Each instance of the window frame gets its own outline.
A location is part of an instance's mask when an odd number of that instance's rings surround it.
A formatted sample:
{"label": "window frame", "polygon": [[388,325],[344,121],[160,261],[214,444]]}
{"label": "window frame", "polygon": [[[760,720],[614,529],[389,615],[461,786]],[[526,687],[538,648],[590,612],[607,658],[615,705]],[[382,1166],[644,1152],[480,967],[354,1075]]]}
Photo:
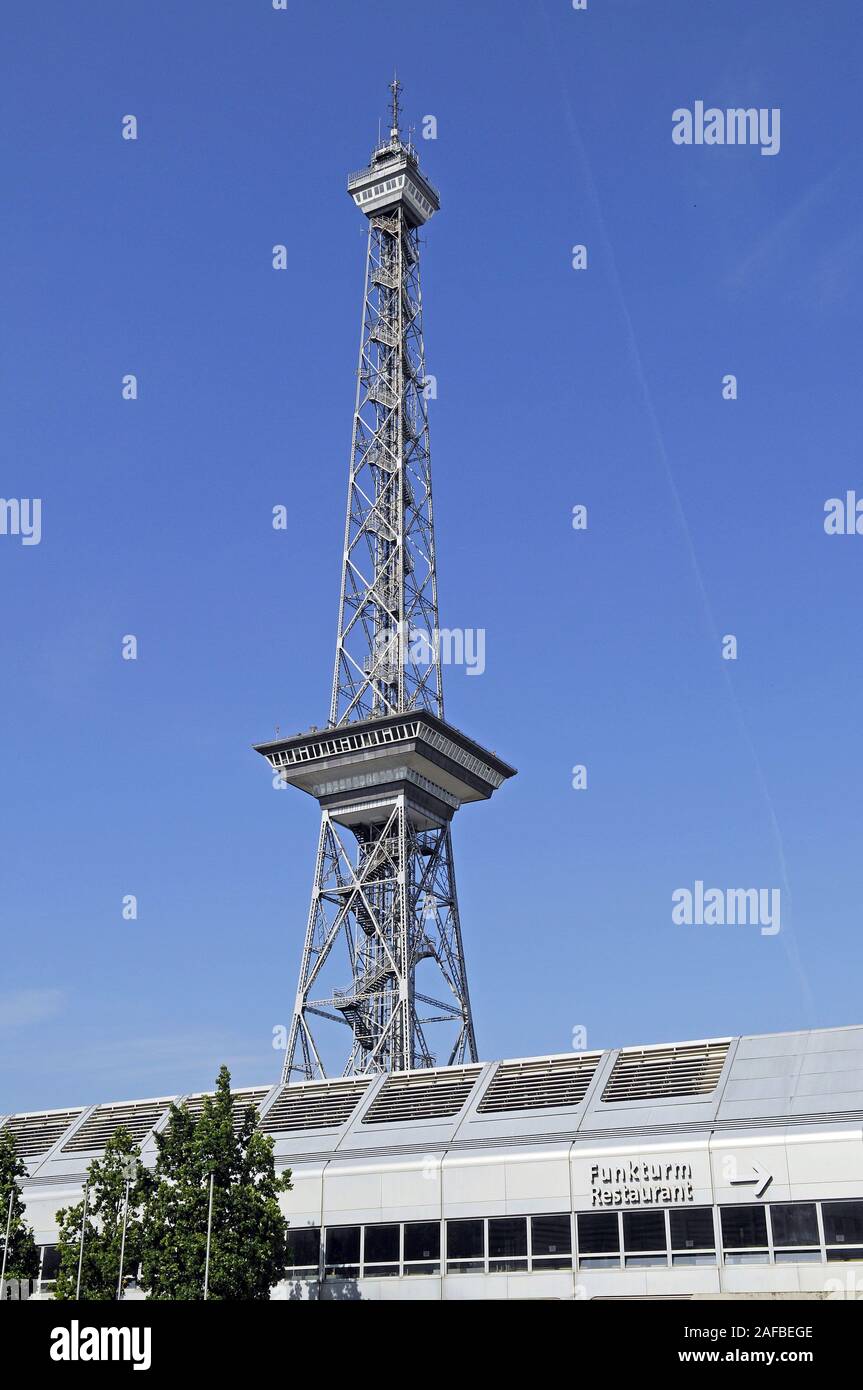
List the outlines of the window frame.
{"label": "window frame", "polygon": [[[701,1267],[719,1267],[722,1249],[721,1240],[721,1224],[718,1214],[718,1204],[696,1204],[686,1207],[676,1207],[668,1208],[668,1226],[670,1263],[672,1268]],[[675,1246],[672,1231],[672,1214],[676,1212],[687,1214],[697,1211],[709,1211],[712,1234],[712,1247],[700,1246],[689,1248]]]}
{"label": "window frame", "polygon": [[[381,1222],[363,1223],[360,1253],[360,1278],[384,1278],[401,1277],[403,1258],[403,1222]],[[366,1255],[366,1242],[368,1231],[373,1232],[382,1228],[395,1229],[397,1253],[395,1259],[368,1261]]]}
{"label": "window frame", "polygon": [[[445,1235],[443,1229],[444,1221],[420,1221],[402,1222],[401,1248],[402,1252],[402,1277],[419,1277],[433,1275],[441,1278],[443,1267],[443,1255]],[[408,1227],[427,1226],[437,1228],[437,1256],[425,1258],[408,1258],[406,1251]]]}
{"label": "window frame", "polygon": [[[457,1217],[445,1219],[445,1252],[442,1256],[442,1265],[446,1275],[454,1275],[488,1273],[488,1217]],[[451,1224],[479,1224],[482,1231],[482,1251],[481,1255],[451,1258],[449,1247],[449,1229]]]}
{"label": "window frame", "polygon": [[[533,1213],[528,1218],[528,1255],[530,1272],[553,1272],[570,1271],[575,1268],[575,1212],[560,1212]],[[569,1250],[550,1253],[538,1254],[534,1251],[533,1228],[534,1220],[553,1219],[568,1220],[569,1242]],[[567,1263],[559,1263],[563,1259]]]}
{"label": "window frame", "polygon": [[670,1266],[670,1209],[653,1207],[648,1214],[652,1215],[658,1212],[663,1217],[664,1248],[652,1250],[634,1248],[628,1249],[626,1243],[626,1216],[645,1215],[644,1209],[630,1208],[621,1210],[621,1224],[620,1228],[621,1242],[621,1250],[624,1268],[658,1268]]}
{"label": "window frame", "polygon": [[[722,1257],[723,1265],[728,1266],[750,1264],[774,1264],[771,1228],[768,1213],[770,1204],[766,1203],[760,1205],[750,1202],[718,1204]],[[740,1245],[726,1246],[722,1217],[724,1211],[732,1212],[736,1210],[745,1210],[763,1213],[765,1232],[764,1244]]]}
{"label": "window frame", "polygon": [[[857,1205],[863,1209],[863,1198],[829,1198],[818,1201],[819,1225],[822,1241],[822,1255],[824,1262],[829,1264],[844,1263],[855,1263],[863,1261],[863,1235],[859,1241],[828,1241],[824,1208],[841,1205]],[[845,1255],[847,1251],[855,1252],[850,1256]]]}
{"label": "window frame", "polygon": [[[527,1273],[530,1267],[530,1221],[527,1215],[504,1215],[486,1218],[485,1247],[488,1273],[494,1274]],[[491,1244],[492,1224],[499,1222],[524,1222],[524,1255],[492,1255]]]}
{"label": "window frame", "polygon": [[[323,1270],[325,1278],[359,1279],[362,1266],[364,1224],[360,1223],[350,1223],[345,1225],[331,1226],[325,1227],[326,1237],[324,1245],[324,1255]],[[332,1232],[358,1230],[359,1234],[358,1255],[357,1261],[338,1265],[330,1260],[329,1239]]]}
{"label": "window frame", "polygon": [[[319,1278],[322,1265],[322,1255],[325,1249],[323,1228],[317,1226],[298,1226],[293,1228],[289,1227],[287,1234],[287,1242],[290,1247],[291,1237],[300,1234],[304,1235],[316,1231],[318,1239],[318,1258],[314,1264],[289,1264],[285,1266],[286,1273],[285,1277],[290,1279],[299,1278]],[[307,1270],[313,1271],[312,1275],[305,1274]]]}
{"label": "window frame", "polygon": [[[805,1257],[815,1254],[818,1262],[825,1262],[823,1232],[823,1224],[820,1214],[820,1201],[803,1200],[798,1202],[784,1202],[768,1203],[768,1219],[773,1264],[812,1263],[817,1261]],[[777,1208],[813,1207],[815,1217],[815,1237],[813,1241],[784,1244],[777,1243],[774,1225],[774,1213]],[[795,1258],[802,1255],[803,1259]]]}
{"label": "window frame", "polygon": [[[596,1269],[623,1268],[623,1248],[622,1211],[599,1211],[590,1210],[577,1212],[576,1229],[577,1246],[576,1251],[577,1268]],[[617,1217],[617,1252],[607,1251],[587,1252],[582,1256],[579,1223],[582,1216],[587,1217]]]}

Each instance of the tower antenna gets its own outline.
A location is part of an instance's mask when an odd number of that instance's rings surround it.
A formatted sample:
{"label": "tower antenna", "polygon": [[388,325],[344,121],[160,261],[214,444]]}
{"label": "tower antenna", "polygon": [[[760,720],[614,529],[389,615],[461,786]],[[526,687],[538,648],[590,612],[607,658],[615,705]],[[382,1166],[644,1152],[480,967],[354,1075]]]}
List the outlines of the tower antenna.
{"label": "tower antenna", "polygon": [[392,94],[391,101],[391,138],[394,142],[400,140],[400,94],[402,85],[395,72],[390,88]]}
{"label": "tower antenna", "polygon": [[439,195],[400,136],[400,81],[393,75],[390,144],[375,149],[367,167],[349,177],[348,194],[367,219],[368,243],[357,387],[354,408],[337,636],[328,727],[258,745],[274,773],[320,802],[321,826],[305,940],[283,1073],[286,1083],[475,1063],[477,1054],[454,872],[451,821],[461,805],[488,798],[515,770],[445,721],[438,605],[420,267],[420,229],[440,209]]}

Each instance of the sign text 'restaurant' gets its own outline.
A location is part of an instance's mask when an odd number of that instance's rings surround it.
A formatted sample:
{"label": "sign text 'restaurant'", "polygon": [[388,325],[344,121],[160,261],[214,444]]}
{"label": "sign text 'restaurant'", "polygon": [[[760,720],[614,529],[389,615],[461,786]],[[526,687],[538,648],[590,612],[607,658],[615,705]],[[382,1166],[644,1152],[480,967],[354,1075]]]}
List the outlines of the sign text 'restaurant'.
{"label": "sign text 'restaurant'", "polygon": [[691,1164],[684,1162],[672,1162],[631,1160],[623,1164],[607,1167],[594,1164],[591,1169],[592,1207],[610,1207],[677,1204],[694,1201]]}

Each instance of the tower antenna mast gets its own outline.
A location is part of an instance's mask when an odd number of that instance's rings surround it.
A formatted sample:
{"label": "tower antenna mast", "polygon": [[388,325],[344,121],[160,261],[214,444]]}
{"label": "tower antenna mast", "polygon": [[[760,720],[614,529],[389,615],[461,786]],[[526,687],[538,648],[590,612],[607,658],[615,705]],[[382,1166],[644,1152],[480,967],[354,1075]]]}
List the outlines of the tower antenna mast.
{"label": "tower antenna mast", "polygon": [[319,801],[321,823],[310,908],[284,1068],[286,1082],[476,1062],[477,1055],[454,873],[451,821],[463,803],[489,798],[515,770],[445,721],[420,276],[420,229],[441,207],[438,192],[420,168],[416,152],[400,140],[400,80],[394,75],[391,90],[391,139],[375,149],[368,166],[350,177],[347,190],[369,225],[357,391],[353,420],[336,649],[328,728],[257,745],[275,773]]}
{"label": "tower antenna mast", "polygon": [[402,85],[398,78],[397,74],[394,74],[393,80],[390,86],[391,94],[391,138],[393,142],[400,141],[400,96]]}

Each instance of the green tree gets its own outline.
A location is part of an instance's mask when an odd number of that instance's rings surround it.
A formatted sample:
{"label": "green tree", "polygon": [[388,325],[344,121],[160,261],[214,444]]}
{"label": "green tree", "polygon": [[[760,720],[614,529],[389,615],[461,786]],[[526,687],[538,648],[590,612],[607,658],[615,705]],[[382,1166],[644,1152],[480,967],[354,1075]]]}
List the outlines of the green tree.
{"label": "green tree", "polygon": [[200,1117],[193,1118],[186,1106],[172,1106],[167,1126],[156,1137],[158,1157],[143,1217],[143,1283],[151,1298],[163,1300],[197,1300],[203,1298],[211,1173],[213,1177],[213,1202],[208,1297],[217,1300],[267,1300],[272,1286],[284,1276],[287,1225],[279,1206],[278,1193],[291,1189],[290,1172],[276,1177],[272,1139],[257,1130],[257,1108],[248,1105],[236,1125],[229,1070],[223,1065],[217,1078],[215,1097],[205,1097]]}
{"label": "green tree", "polygon": [[[134,1271],[141,1257],[141,1234],[140,1211],[151,1177],[140,1163],[140,1150],[124,1127],[119,1127],[108,1140],[101,1160],[95,1160],[87,1167],[88,1193],[80,1294],[81,1301],[108,1301],[116,1299],[119,1271],[127,1181],[129,1193],[124,1254],[124,1275]],[[54,1298],[73,1301],[76,1296],[84,1200],[77,1204],[58,1211],[60,1263]]]}
{"label": "green tree", "polygon": [[27,1177],[26,1165],[19,1157],[14,1133],[7,1127],[0,1131],[0,1262],[2,1262],[6,1241],[6,1230],[10,1215],[10,1195],[11,1199],[11,1223],[9,1227],[9,1246],[6,1254],[5,1279],[29,1280],[38,1277],[39,1257],[32,1230],[25,1220],[25,1206],[18,1180]]}

